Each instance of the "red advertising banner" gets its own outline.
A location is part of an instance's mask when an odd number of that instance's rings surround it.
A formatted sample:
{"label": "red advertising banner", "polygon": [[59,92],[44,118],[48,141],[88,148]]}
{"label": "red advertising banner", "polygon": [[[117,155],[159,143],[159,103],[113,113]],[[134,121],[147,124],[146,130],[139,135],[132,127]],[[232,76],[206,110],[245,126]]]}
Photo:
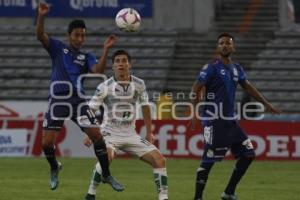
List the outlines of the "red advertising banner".
{"label": "red advertising banner", "polygon": [[[300,160],[300,122],[256,121],[241,121],[240,125],[249,136],[251,138],[258,160]],[[202,128],[199,124],[195,131],[188,130],[188,121],[178,121],[172,120],[168,121],[154,121],[156,140],[155,144],[165,156],[175,158],[186,158],[197,159],[201,158],[203,151],[203,145]],[[137,124],[137,129],[139,133],[145,133],[143,122],[140,120]]]}
{"label": "red advertising banner", "polygon": [[[300,122],[261,121],[241,121],[240,125],[251,138],[258,160],[300,160]],[[165,120],[157,121],[153,121],[154,131],[156,137],[155,144],[166,157],[177,158],[200,159],[203,153],[203,143],[202,128],[200,122],[194,131],[187,128],[188,121]],[[47,102],[24,105],[24,102],[19,105],[18,103],[11,103],[11,105],[0,105],[0,129],[5,132],[5,130],[18,129],[27,130],[27,156],[42,156],[41,142],[42,136],[43,110],[46,110]],[[75,157],[92,157],[94,153],[83,145],[83,141],[84,135],[77,126],[70,122],[66,122],[62,130],[57,139],[56,147],[58,156]],[[0,151],[7,156],[12,153],[12,149],[8,149],[7,145],[14,145],[7,143],[12,140],[6,136],[0,139]],[[136,125],[137,133],[142,135],[145,134],[145,127],[142,120],[138,120]]]}

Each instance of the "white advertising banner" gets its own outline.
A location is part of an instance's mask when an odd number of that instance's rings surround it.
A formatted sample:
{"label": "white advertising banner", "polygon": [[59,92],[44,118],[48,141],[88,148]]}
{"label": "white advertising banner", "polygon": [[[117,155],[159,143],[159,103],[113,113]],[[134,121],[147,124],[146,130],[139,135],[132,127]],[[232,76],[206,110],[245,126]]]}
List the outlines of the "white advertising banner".
{"label": "white advertising banner", "polygon": [[[39,101],[35,102],[29,101],[8,101],[4,102],[0,102],[0,130],[14,130],[19,129],[25,130],[28,137],[26,144],[28,147],[27,154],[30,156],[42,156],[42,132],[43,114],[47,111],[48,105],[48,101]],[[83,145],[83,140],[85,135],[74,123],[70,121],[66,121],[62,129],[57,138],[56,147],[56,152],[58,156],[71,157],[93,157],[93,150],[91,147],[90,149]]]}
{"label": "white advertising banner", "polygon": [[0,157],[23,157],[27,155],[27,146],[28,148],[27,139],[27,130],[25,129],[0,129]]}

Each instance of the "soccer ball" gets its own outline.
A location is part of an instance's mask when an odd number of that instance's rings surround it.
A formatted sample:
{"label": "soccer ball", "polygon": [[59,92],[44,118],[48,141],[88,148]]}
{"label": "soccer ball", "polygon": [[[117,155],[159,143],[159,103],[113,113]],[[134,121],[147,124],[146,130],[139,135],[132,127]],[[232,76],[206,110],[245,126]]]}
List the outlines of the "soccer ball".
{"label": "soccer ball", "polygon": [[124,8],[117,13],[115,20],[116,24],[120,30],[127,32],[135,32],[139,29],[141,22],[141,18],[138,12],[135,10],[131,8]]}

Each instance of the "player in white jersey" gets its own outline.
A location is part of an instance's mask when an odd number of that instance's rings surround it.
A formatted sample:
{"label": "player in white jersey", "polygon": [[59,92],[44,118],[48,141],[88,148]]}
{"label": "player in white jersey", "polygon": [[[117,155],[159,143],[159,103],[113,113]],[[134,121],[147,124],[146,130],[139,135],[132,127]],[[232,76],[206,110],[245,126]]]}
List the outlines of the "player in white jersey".
{"label": "player in white jersey", "polygon": [[[99,85],[94,95],[89,103],[90,108],[95,112],[99,109],[100,105],[104,106],[104,117],[101,127],[101,131],[105,139],[108,153],[108,157],[110,162],[115,158],[117,150],[121,150],[139,158],[153,167],[154,180],[157,187],[158,195],[158,200],[168,200],[168,194],[166,162],[164,157],[154,145],[152,144],[154,139],[151,126],[151,120],[150,107],[148,104],[148,97],[144,81],[134,76],[130,75],[131,61],[130,55],[125,50],[119,50],[114,53],[112,57],[114,76]],[[95,167],[87,195],[85,196],[85,200],[95,200],[96,190],[101,181],[101,167],[98,161]],[[146,134],[145,139],[140,137],[136,132],[135,127],[136,116],[137,110],[137,106],[141,106],[146,129]],[[85,145],[89,146],[92,144],[88,137],[85,141]]]}

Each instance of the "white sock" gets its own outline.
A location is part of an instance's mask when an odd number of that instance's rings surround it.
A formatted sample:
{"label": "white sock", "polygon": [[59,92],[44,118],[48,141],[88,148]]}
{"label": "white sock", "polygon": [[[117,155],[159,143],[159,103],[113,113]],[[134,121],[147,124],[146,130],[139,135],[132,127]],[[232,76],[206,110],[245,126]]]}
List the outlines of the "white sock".
{"label": "white sock", "polygon": [[91,180],[88,191],[88,193],[92,195],[96,195],[96,190],[99,185],[101,182],[101,178],[102,172],[101,167],[99,161],[95,166],[95,170],[94,168]]}
{"label": "white sock", "polygon": [[168,199],[168,189],[167,176],[167,172],[166,168],[154,168],[153,171],[155,184],[156,184],[159,197],[159,200],[163,200]]}

